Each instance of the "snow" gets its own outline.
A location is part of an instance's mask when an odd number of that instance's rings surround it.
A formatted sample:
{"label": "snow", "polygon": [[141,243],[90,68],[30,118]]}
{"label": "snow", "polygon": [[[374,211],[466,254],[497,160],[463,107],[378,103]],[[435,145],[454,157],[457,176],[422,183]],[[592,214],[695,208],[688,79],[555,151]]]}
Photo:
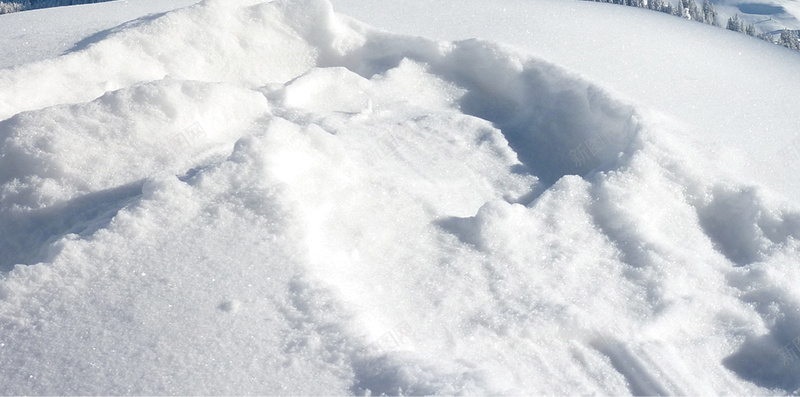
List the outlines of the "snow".
{"label": "snow", "polygon": [[[702,136],[694,145],[703,145],[736,174],[753,182],[769,183],[770,188],[792,198],[800,196],[800,187],[788,169],[798,170],[800,161],[793,160],[800,124],[800,119],[787,116],[800,106],[800,98],[789,93],[800,91],[798,54],[762,41],[722,29],[642,9],[579,1],[545,0],[508,0],[496,5],[477,0],[460,1],[457,6],[429,7],[425,1],[384,1],[380,10],[358,0],[343,1],[337,9],[377,27],[400,33],[426,36],[446,40],[461,40],[477,37],[510,45],[575,72],[621,98],[668,115],[685,124],[679,132],[690,140]],[[635,60],[623,54],[636,54]]]}
{"label": "snow", "polygon": [[[4,15],[0,27],[0,68],[10,67],[57,56],[63,53],[82,48],[93,41],[105,36],[109,30],[131,20],[150,15],[157,15],[180,7],[196,4],[197,0],[119,0],[105,3],[33,10]],[[93,36],[101,32],[100,36]]]}
{"label": "snow", "polygon": [[[44,36],[30,55],[2,52],[0,75],[0,353],[0,394],[328,394],[797,394],[800,339],[800,192],[791,171],[800,155],[797,139],[796,54],[740,35],[642,10],[596,3],[546,0],[430,4],[386,1],[380,8],[362,0],[210,1],[153,16],[153,2],[109,2],[79,8],[98,11],[126,4],[126,11],[93,23],[89,15],[63,41],[84,43],[61,56]],[[3,15],[0,22],[26,14],[32,29],[78,7]],[[146,17],[103,31],[133,14]]]}
{"label": "snow", "polygon": [[783,29],[795,30],[800,29],[800,6],[796,1],[790,0],[775,0],[763,1],[741,0],[725,0],[714,4],[720,15],[720,24],[725,25],[721,22],[725,22],[731,17],[736,15],[747,24],[752,24],[760,31],[769,33],[778,32]]}

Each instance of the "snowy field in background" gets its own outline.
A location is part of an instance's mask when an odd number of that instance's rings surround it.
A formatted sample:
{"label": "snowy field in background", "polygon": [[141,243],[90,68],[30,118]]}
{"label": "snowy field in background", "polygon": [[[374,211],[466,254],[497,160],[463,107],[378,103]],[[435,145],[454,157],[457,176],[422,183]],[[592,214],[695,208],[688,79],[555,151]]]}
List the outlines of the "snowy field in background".
{"label": "snowy field in background", "polygon": [[33,10],[3,15],[0,25],[0,69],[53,57],[84,47],[89,43],[107,35],[120,25],[144,16],[153,15],[197,3],[197,0],[119,0],[103,3]]}
{"label": "snowy field in background", "polygon": [[748,24],[753,24],[760,32],[777,32],[784,28],[794,30],[800,29],[800,3],[796,0],[770,0],[764,1],[742,0],[722,0],[714,2],[716,8],[720,14],[720,23],[724,26],[724,22],[733,15],[737,15]]}
{"label": "snowy field in background", "polygon": [[0,394],[635,394],[796,394],[800,392],[800,187],[799,54],[739,34],[645,10],[596,3],[560,0],[461,0],[453,2],[344,0],[259,1],[212,0],[164,14],[192,2],[127,1],[0,15],[0,231]]}

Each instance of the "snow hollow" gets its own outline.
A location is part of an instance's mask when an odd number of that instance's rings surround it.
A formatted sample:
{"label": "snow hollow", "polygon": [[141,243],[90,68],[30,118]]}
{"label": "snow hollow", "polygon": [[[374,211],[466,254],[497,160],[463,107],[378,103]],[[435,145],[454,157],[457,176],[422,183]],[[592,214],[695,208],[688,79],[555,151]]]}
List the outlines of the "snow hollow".
{"label": "snow hollow", "polygon": [[[115,27],[86,34],[58,57],[7,54],[0,82],[0,394],[281,395],[686,394],[797,394],[800,390],[800,199],[790,171],[800,156],[793,113],[769,113],[718,84],[715,92],[680,91],[684,81],[671,75],[689,58],[701,78],[718,69],[721,79],[763,70],[754,59],[786,68],[740,81],[738,88],[762,96],[761,85],[798,68],[796,54],[713,28],[606,4],[550,1],[442,4],[423,10],[408,1],[405,19],[389,0],[382,9],[358,0],[342,1],[343,16],[327,0],[207,0],[163,13],[124,11],[143,16]],[[649,38],[620,34],[646,25],[679,33],[659,45],[687,56],[670,61],[640,55]],[[585,32],[607,32],[606,41],[584,42],[579,35],[535,35],[547,25],[584,23]],[[723,65],[702,51],[722,42],[742,46],[743,59]],[[791,81],[770,91],[790,108],[797,102]],[[723,114],[748,124],[732,133]],[[506,16],[521,34],[495,28]],[[48,55],[55,47],[44,39],[33,47]],[[771,143],[746,146],[756,132]],[[688,50],[678,44],[685,36],[696,39]],[[630,22],[620,33],[616,17]],[[463,23],[433,24],[448,17]]]}

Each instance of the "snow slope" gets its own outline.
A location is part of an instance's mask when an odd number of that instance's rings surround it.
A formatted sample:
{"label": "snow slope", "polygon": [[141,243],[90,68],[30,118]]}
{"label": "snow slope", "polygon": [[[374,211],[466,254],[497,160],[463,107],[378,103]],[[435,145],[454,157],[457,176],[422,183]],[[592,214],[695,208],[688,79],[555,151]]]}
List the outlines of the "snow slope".
{"label": "snow slope", "polygon": [[[338,13],[324,0],[259,2],[207,0],[195,6],[127,24],[66,55],[0,70],[0,307],[0,394],[797,394],[800,364],[791,354],[800,332],[800,198],[785,167],[766,173],[747,161],[770,152],[760,146],[741,158],[741,144],[770,113],[732,107],[748,124],[732,133],[717,112],[745,98],[684,91],[666,71],[675,67],[637,52],[647,40],[620,42],[627,29],[611,30],[619,17],[669,29],[691,25],[618,7],[574,2],[463,2],[457,12],[447,6],[395,10],[389,1],[380,12],[354,0],[341,8],[375,25],[442,38],[446,34],[489,38],[441,41],[377,30]],[[797,60],[739,35],[716,34],[691,26],[685,35],[735,43],[756,52],[726,72],[738,77],[743,65]],[[568,10],[576,25],[601,12],[611,17],[585,24],[582,34],[537,42],[538,23]],[[604,32],[609,65],[585,62],[600,50],[575,55],[593,31]],[[772,139],[791,139],[795,120],[790,113],[772,119]],[[646,62],[638,80],[603,71],[631,60]],[[537,14],[528,33],[501,28],[504,14],[515,23]],[[712,98],[710,121],[689,105]],[[784,72],[736,83],[745,90]],[[719,62],[692,64],[701,77]],[[565,69],[582,61],[581,76]],[[668,101],[689,95],[688,104]],[[701,58],[695,50],[678,54]]]}
{"label": "snow slope", "polygon": [[768,32],[777,32],[784,28],[794,30],[800,29],[800,3],[794,0],[768,0],[764,1],[742,0],[722,0],[713,3],[720,14],[720,23],[726,22],[732,15],[737,15],[748,24],[753,24],[759,31]]}
{"label": "snow slope", "polygon": [[94,41],[104,37],[116,27],[126,22],[146,16],[160,14],[167,11],[197,3],[197,0],[118,0],[104,3],[32,10],[4,15],[0,24],[0,68],[5,68],[54,57],[75,49],[79,49]]}

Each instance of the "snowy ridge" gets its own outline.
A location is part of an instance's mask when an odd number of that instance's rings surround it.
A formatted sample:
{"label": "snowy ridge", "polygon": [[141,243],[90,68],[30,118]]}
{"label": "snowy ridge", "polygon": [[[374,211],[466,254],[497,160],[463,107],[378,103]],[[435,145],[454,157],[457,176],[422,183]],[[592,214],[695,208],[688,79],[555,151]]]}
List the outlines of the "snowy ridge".
{"label": "snowy ridge", "polygon": [[206,0],[198,5],[127,24],[82,49],[51,60],[0,70],[0,187],[0,235],[0,354],[1,394],[755,394],[798,392],[797,366],[778,353],[800,335],[800,248],[800,210],[755,186],[742,183],[677,137],[678,123],[655,112],[620,101],[563,69],[495,43],[478,40],[441,42],[378,31],[337,13],[323,0],[261,2]]}

